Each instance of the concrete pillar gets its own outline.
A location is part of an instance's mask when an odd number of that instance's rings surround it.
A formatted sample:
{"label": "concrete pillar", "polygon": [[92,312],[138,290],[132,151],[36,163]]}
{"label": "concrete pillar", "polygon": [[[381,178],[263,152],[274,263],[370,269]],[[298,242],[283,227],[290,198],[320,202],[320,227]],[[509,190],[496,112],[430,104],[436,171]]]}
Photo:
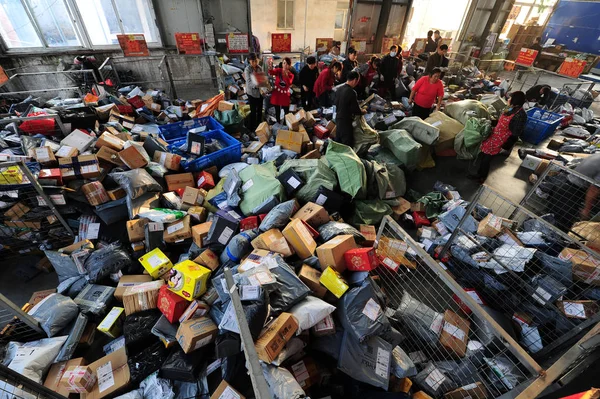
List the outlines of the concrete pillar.
{"label": "concrete pillar", "polygon": [[383,0],[378,24],[374,42],[373,47],[373,52],[378,53],[381,48],[383,39],[386,31],[389,20],[389,15],[391,11],[392,4],[392,0]]}

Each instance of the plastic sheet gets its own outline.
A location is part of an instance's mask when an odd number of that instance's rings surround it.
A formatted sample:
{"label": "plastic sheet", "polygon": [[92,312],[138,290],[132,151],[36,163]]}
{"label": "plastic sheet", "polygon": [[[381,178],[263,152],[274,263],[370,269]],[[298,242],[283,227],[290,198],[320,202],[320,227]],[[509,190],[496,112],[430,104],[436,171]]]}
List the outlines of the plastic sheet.
{"label": "plastic sheet", "polygon": [[52,294],[41,301],[27,313],[39,322],[41,327],[49,337],[53,337],[68,325],[71,321],[77,317],[79,309],[76,303],[71,298],[59,294]]}
{"label": "plastic sheet", "polygon": [[296,200],[291,200],[280,204],[274,207],[267,215],[262,221],[260,226],[260,230],[264,232],[273,228],[280,229],[284,228],[288,223],[295,210],[296,204]]}
{"label": "plastic sheet", "polygon": [[106,246],[93,252],[86,260],[84,266],[87,272],[89,282],[93,283],[97,282],[113,273],[115,273],[127,267],[133,262],[126,251],[122,249],[120,243],[117,242]]}
{"label": "plastic sheet", "polygon": [[379,337],[374,336],[362,343],[355,339],[351,333],[346,332],[342,342],[342,348],[338,362],[338,369],[353,378],[357,380],[385,390],[388,389],[391,364],[391,354],[393,347],[388,343]]}
{"label": "plastic sheet", "polygon": [[201,350],[196,350],[187,355],[181,348],[176,347],[167,358],[165,362],[161,366],[159,374],[161,378],[182,381],[193,382],[197,380],[201,365],[205,357],[205,353]]}
{"label": "plastic sheet", "polygon": [[377,300],[375,291],[369,280],[364,280],[360,286],[349,289],[338,302],[338,316],[344,329],[348,332],[352,333],[354,338],[362,342],[370,337],[378,335],[390,329],[390,324],[381,306]]}
{"label": "plastic sheet", "polygon": [[330,141],[327,147],[325,158],[329,163],[331,167],[336,174],[339,182],[341,191],[349,194],[352,198],[361,199],[366,198],[366,190],[367,178],[364,166],[359,158],[350,147],[338,143],[334,141]]}
{"label": "plastic sheet", "polygon": [[38,383],[42,383],[42,378],[56,357],[68,336],[60,336],[62,337],[48,338],[26,343],[17,348],[13,359],[8,366],[9,369],[13,370],[26,377]]}
{"label": "plastic sheet", "polygon": [[307,330],[314,326],[324,319],[329,315],[335,311],[335,307],[320,299],[312,296],[307,296],[303,301],[292,307],[289,311],[297,320],[299,327],[296,333],[298,335],[303,331]]}
{"label": "plastic sheet", "polygon": [[88,322],[88,318],[84,315],[80,313],[76,318],[70,331],[67,339],[56,358],[54,362],[60,362],[70,360],[75,352]]}
{"label": "plastic sheet", "polygon": [[161,185],[154,180],[146,170],[139,168],[124,172],[112,172],[110,175],[121,188],[126,191],[128,196],[133,199],[137,198],[148,192],[158,192],[162,191]]}
{"label": "plastic sheet", "polygon": [[293,269],[290,268],[280,256],[276,256],[274,259],[278,266],[269,270],[277,278],[276,290],[269,295],[271,309],[271,313],[274,317],[278,316],[281,312],[286,312],[295,305],[299,303],[311,293],[311,290],[298,278]]}
{"label": "plastic sheet", "polygon": [[130,371],[130,381],[133,385],[139,383],[151,374],[158,371],[168,356],[168,352],[162,343],[156,342],[137,354],[128,353],[127,363]]}
{"label": "plastic sheet", "polygon": [[365,241],[365,237],[356,229],[350,225],[345,223],[330,221],[318,227],[317,229],[323,241],[326,242],[339,235],[351,235],[354,237],[356,244],[361,245]]}
{"label": "plastic sheet", "polygon": [[266,380],[272,399],[301,399],[306,397],[305,393],[293,375],[286,369],[280,367],[276,367],[264,364],[262,366],[263,374]]}

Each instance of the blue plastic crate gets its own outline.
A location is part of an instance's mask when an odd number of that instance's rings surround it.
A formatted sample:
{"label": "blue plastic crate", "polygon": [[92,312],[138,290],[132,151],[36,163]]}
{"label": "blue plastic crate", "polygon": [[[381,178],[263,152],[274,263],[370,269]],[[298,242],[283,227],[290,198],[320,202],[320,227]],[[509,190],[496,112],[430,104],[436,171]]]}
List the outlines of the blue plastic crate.
{"label": "blue plastic crate", "polygon": [[[527,111],[528,118],[523,137],[523,141],[533,144],[538,144],[545,139],[552,135],[563,119],[563,115],[544,110],[537,108],[532,108]],[[541,119],[534,118],[533,115],[536,111],[541,111]]]}
{"label": "blue plastic crate", "polygon": [[223,130],[225,128],[212,117],[208,116],[169,124],[165,125],[159,127],[160,137],[168,143],[171,143],[187,136],[187,132],[192,129],[206,126],[207,132],[219,130]]}
{"label": "blue plastic crate", "polygon": [[[182,161],[181,166],[185,172],[193,172],[200,171],[209,167],[214,166],[221,168],[231,163],[239,162],[241,158],[241,153],[242,143],[221,130],[200,133],[206,139],[207,145],[211,139],[215,139],[227,146],[220,150],[203,156],[189,161]],[[186,139],[181,139],[175,141],[169,145],[169,151],[180,153],[176,149],[186,143]],[[181,154],[187,156],[185,153]]]}

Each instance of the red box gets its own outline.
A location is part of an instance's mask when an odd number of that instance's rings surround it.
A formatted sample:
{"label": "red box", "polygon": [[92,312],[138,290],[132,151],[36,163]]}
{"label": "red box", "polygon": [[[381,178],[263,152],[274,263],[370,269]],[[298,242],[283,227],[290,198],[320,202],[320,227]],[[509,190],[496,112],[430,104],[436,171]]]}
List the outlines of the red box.
{"label": "red box", "polygon": [[372,248],[355,248],[347,251],[344,255],[346,264],[346,268],[351,271],[369,271],[375,269],[378,265],[378,261],[375,250]]}
{"label": "red box", "polygon": [[214,179],[212,175],[206,171],[202,171],[198,176],[197,183],[197,188],[202,189],[209,190],[215,187]]}
{"label": "red box", "polygon": [[252,216],[241,220],[240,223],[240,231],[251,230],[259,227],[259,220],[258,216]]}
{"label": "red box", "polygon": [[124,115],[133,114],[133,107],[130,105],[120,104],[122,105],[117,105],[117,108],[120,114]]}
{"label": "red box", "polygon": [[51,185],[62,186],[63,182],[61,173],[60,168],[53,168],[49,169],[41,169],[38,176],[38,180],[41,185]]}
{"label": "red box", "polygon": [[313,131],[314,135],[323,140],[327,138],[329,134],[329,130],[325,127],[317,124],[313,127]]}
{"label": "red box", "polygon": [[186,188],[178,188],[180,189],[176,189],[175,191],[180,198],[183,198],[184,193],[185,189]]}
{"label": "red box", "polygon": [[423,226],[429,226],[432,224],[426,216],[425,212],[416,212],[416,211],[412,213],[412,214],[416,228]]}
{"label": "red box", "polygon": [[143,108],[145,105],[144,101],[142,99],[139,95],[137,95],[127,100],[128,103],[132,105],[135,109]]}
{"label": "red box", "polygon": [[169,290],[167,284],[160,287],[157,304],[159,309],[172,324],[178,321],[181,316],[185,311],[191,302]]}

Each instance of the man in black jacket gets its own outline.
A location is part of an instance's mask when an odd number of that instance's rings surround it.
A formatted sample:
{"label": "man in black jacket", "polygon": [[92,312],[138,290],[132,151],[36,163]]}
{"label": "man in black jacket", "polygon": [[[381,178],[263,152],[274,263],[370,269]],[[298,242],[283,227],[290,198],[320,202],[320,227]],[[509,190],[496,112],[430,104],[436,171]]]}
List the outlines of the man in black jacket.
{"label": "man in black jacket", "polygon": [[301,94],[302,106],[305,111],[313,110],[315,95],[313,89],[315,83],[319,74],[317,67],[316,69],[317,64],[316,57],[311,56],[306,59],[306,64],[301,70],[299,75],[299,79],[301,87]]}
{"label": "man in black jacket", "polygon": [[[430,55],[427,61],[426,68],[423,76],[429,75],[431,71],[435,68],[444,68],[448,67],[449,61],[445,56],[448,51],[448,47],[446,44],[442,44],[437,50],[435,54]],[[445,73],[442,72],[441,79]]]}
{"label": "man in black jacket", "polygon": [[392,45],[390,48],[390,53],[383,57],[381,64],[381,74],[384,79],[384,85],[390,93],[392,100],[396,100],[396,91],[395,80],[399,76],[402,69],[402,61],[400,53],[403,50],[396,45]]}
{"label": "man in black jacket", "polygon": [[336,112],[336,141],[343,144],[353,147],[354,142],[352,122],[355,115],[361,115],[367,112],[360,108],[357,97],[357,94],[354,89],[359,82],[359,74],[355,70],[348,73],[346,83],[337,89],[335,98]]}

